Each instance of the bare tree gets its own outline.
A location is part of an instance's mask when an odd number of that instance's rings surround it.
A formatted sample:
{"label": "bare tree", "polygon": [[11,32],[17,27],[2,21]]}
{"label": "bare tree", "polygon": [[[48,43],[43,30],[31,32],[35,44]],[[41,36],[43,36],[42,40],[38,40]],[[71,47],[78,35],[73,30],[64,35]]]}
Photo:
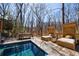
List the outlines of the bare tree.
{"label": "bare tree", "polygon": [[65,4],[65,11],[64,15],[66,23],[69,23],[70,22],[71,10],[71,4]]}
{"label": "bare tree", "polygon": [[74,5],[74,7],[76,15],[74,16],[77,16],[77,23],[79,26],[79,4],[77,3],[72,5]]}
{"label": "bare tree", "polygon": [[1,3],[0,6],[0,14],[2,18],[5,18],[8,12],[7,13],[9,6],[9,4],[7,3]]}
{"label": "bare tree", "polygon": [[31,16],[30,18],[31,14],[31,11],[29,11],[26,16],[28,17],[26,17],[25,26],[27,30],[27,32],[30,32],[30,20]]}
{"label": "bare tree", "polygon": [[16,25],[18,22],[18,27],[22,30],[23,30],[25,19],[25,15],[27,10],[28,4],[18,3],[15,4],[16,10]]}
{"label": "bare tree", "polygon": [[36,18],[36,23],[38,35],[39,33],[42,37],[43,24],[44,19],[46,14],[46,9],[45,4],[36,4],[34,5],[33,3],[33,7],[32,5],[31,9],[33,12]]}
{"label": "bare tree", "polygon": [[31,31],[30,31],[33,37],[33,31],[34,21],[35,21],[33,16],[33,12],[31,15],[31,24],[30,22],[31,26]]}

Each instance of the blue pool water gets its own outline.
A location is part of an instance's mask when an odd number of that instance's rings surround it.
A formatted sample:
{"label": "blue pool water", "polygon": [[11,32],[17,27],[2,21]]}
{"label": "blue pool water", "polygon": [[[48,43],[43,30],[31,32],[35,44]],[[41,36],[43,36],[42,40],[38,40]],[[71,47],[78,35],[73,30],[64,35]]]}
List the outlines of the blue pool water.
{"label": "blue pool water", "polygon": [[6,44],[0,45],[0,55],[3,56],[44,56],[48,54],[39,47],[31,41],[26,41],[24,42],[14,43],[10,44]]}

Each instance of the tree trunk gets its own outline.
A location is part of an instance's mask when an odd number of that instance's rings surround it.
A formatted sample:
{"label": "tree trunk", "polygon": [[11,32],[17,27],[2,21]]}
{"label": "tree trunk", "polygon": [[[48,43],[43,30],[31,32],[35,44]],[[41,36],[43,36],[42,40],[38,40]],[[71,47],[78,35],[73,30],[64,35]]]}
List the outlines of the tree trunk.
{"label": "tree trunk", "polygon": [[64,24],[65,23],[64,20],[64,3],[62,3],[62,23]]}

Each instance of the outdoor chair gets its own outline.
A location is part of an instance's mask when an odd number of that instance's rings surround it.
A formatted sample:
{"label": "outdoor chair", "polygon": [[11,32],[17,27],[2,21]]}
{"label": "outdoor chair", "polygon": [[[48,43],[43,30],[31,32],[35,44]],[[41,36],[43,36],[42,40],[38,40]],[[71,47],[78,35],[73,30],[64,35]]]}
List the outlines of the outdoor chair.
{"label": "outdoor chair", "polygon": [[44,41],[50,41],[55,42],[56,40],[55,31],[55,27],[54,26],[50,26],[49,28],[48,26],[48,35],[47,36],[43,36],[40,38]]}
{"label": "outdoor chair", "polygon": [[65,47],[72,49],[76,50],[75,49],[76,41],[76,36],[75,38],[76,32],[76,24],[74,23],[70,23],[66,24],[63,24],[62,30],[63,32],[62,31],[63,38],[61,38],[57,39],[57,43],[56,41],[57,44],[62,46]]}

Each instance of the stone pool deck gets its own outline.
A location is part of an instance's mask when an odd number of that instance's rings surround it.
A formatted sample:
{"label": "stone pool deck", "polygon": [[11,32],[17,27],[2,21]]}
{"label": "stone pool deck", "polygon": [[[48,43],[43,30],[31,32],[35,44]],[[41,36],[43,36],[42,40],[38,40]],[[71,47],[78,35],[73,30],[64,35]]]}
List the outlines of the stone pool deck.
{"label": "stone pool deck", "polygon": [[26,41],[31,40],[33,42],[42,49],[48,53],[48,56],[79,56],[79,52],[77,52],[73,50],[65,48],[60,46],[55,43],[53,43],[50,41],[48,42],[42,41],[40,37],[34,37],[30,39],[18,40],[16,40],[8,42],[3,43],[3,44],[7,44],[12,43]]}
{"label": "stone pool deck", "polygon": [[47,42],[41,42],[43,41],[39,39],[41,38],[34,37],[34,40],[31,40],[38,45],[44,50],[51,56],[79,56],[79,52],[77,52],[73,50],[66,48],[63,47],[56,44],[57,43],[52,43],[51,41]]}

